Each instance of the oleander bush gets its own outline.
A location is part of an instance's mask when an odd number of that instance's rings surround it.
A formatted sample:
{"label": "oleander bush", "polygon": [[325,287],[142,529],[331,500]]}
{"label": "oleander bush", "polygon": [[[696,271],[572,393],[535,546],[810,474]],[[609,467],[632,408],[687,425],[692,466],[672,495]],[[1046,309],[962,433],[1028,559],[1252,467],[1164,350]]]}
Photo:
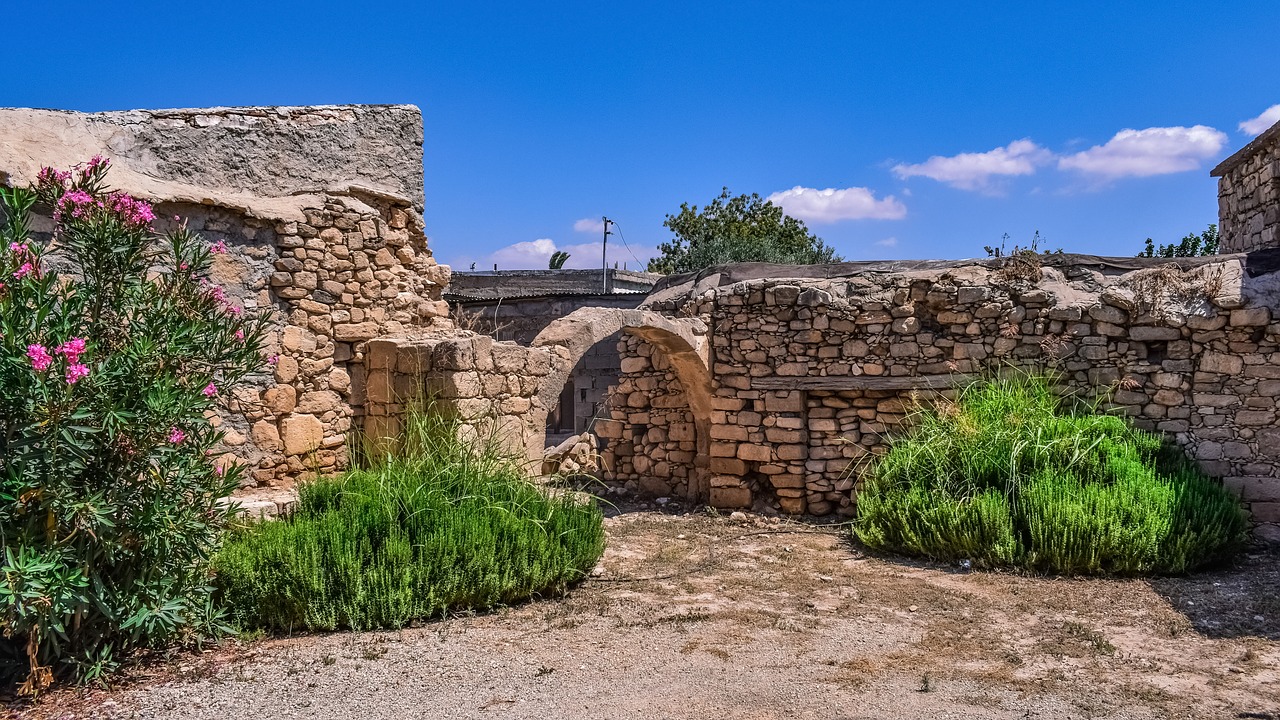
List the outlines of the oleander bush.
{"label": "oleander bush", "polygon": [[980,565],[1012,567],[1052,573],[1180,574],[1231,558],[1243,545],[1248,524],[1236,499],[1157,434],[1133,428],[1121,418],[1085,405],[1068,409],[1054,391],[1051,377],[1041,374],[1012,372],[965,387],[954,402],[942,401],[914,413],[913,428],[869,468],[859,492],[854,535],[869,547],[945,560],[969,559]]}
{"label": "oleander bush", "polygon": [[244,526],[227,543],[215,560],[220,599],[243,629],[262,628],[276,633],[309,630],[400,628],[413,621],[441,617],[453,611],[479,610],[558,592],[587,574],[603,551],[602,515],[598,508],[566,493],[551,494],[533,485],[519,468],[489,447],[476,449],[458,439],[456,423],[440,413],[422,407],[410,414],[398,448],[339,476],[318,479],[301,485],[297,509],[283,519]]}
{"label": "oleander bush", "polygon": [[[147,203],[106,187],[108,161],[96,158],[70,171],[43,169],[34,187],[0,189],[0,558],[0,683],[19,683],[18,692],[33,695],[60,677],[84,681],[99,678],[132,650],[196,641],[218,633],[224,624],[210,601],[209,561],[231,510],[218,502],[238,485],[239,468],[210,455],[222,436],[204,416],[245,376],[264,365],[261,353],[267,320],[228,303],[221,289],[207,282],[212,253],[225,251],[221,243],[209,246],[179,223],[162,235],[153,230],[154,212]],[[55,219],[51,243],[77,274],[58,274],[47,263],[48,244],[31,237],[30,216],[38,208]]]}

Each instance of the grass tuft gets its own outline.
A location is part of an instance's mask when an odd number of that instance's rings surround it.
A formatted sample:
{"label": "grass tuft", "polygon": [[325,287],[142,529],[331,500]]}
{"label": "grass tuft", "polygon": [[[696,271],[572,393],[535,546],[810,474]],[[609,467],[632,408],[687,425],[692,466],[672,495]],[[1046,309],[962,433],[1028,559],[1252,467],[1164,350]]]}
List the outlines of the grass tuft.
{"label": "grass tuft", "polygon": [[604,550],[600,510],[567,494],[552,496],[531,484],[519,468],[492,449],[476,450],[458,439],[456,423],[426,410],[411,412],[398,448],[340,476],[318,479],[301,486],[297,511],[279,521],[258,523],[237,530],[215,559],[216,581],[222,601],[242,628],[263,628],[276,632],[401,628],[415,620],[444,616],[451,612],[486,609],[556,592],[585,576]]}
{"label": "grass tuft", "polygon": [[1247,523],[1236,499],[1156,434],[1130,427],[1123,419],[1087,408],[1067,413],[1048,376],[1015,372],[970,385],[956,400],[918,411],[912,431],[870,468],[858,496],[857,538],[871,547],[947,560],[970,559],[979,564],[1067,574],[1096,573],[1136,574],[1183,573],[1230,558],[1243,546]]}

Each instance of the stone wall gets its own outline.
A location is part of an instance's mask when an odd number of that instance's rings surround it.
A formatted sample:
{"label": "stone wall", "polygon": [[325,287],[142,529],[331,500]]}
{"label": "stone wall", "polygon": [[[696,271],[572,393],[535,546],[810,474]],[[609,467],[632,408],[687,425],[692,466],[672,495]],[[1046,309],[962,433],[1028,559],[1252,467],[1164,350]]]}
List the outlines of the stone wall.
{"label": "stone wall", "polygon": [[1280,123],[1276,124],[1245,147],[1217,166],[1210,174],[1218,178],[1220,253],[1248,252],[1265,248],[1280,248]]}
{"label": "stone wall", "polygon": [[635,492],[659,496],[668,495],[684,498],[695,494],[694,463],[697,451],[695,426],[689,401],[684,387],[667,357],[660,349],[636,336],[624,334],[617,343],[619,354],[626,358],[620,364],[623,375],[609,394],[608,407],[609,419],[596,421],[595,433],[604,443],[600,465],[607,470],[609,479]]}
{"label": "stone wall", "polygon": [[[1259,522],[1280,522],[1280,431],[1276,425],[1280,377],[1280,277],[1269,270],[1279,258],[1260,255],[1168,262],[1065,256],[1045,260],[1023,257],[983,262],[844,265],[810,269],[742,266],[673,281],[653,294],[645,307],[668,315],[701,318],[711,330],[712,399],[708,502],[722,507],[747,506],[763,497],[787,513],[853,513],[852,489],[860,460],[883,451],[911,405],[1004,363],[1050,366],[1062,373],[1067,388],[1082,393],[1110,393],[1115,406],[1141,426],[1164,432],[1245,498]],[[672,468],[639,470],[656,453],[674,447],[655,427],[655,416],[640,397],[617,393],[604,456],[612,461],[610,480],[661,494],[675,493],[693,468]],[[659,373],[660,353],[626,340],[621,345],[624,373],[618,386],[644,393],[672,385],[673,378]]]}
{"label": "stone wall", "polygon": [[[112,160],[109,184],[155,204],[160,232],[179,215],[209,243],[224,241],[229,252],[215,256],[212,279],[237,307],[271,313],[276,323],[269,344],[276,363],[240,389],[212,420],[226,432],[226,443],[236,461],[253,467],[247,478],[260,485],[286,485],[313,472],[328,472],[344,467],[346,436],[364,410],[364,345],[375,336],[414,333],[449,325],[441,291],[448,281],[448,267],[437,265],[427,250],[422,218],[422,133],[420,112],[412,106],[328,106],[301,108],[225,108],[87,114],[37,110],[0,110],[0,183],[29,184],[43,165],[68,168],[99,154]],[[45,217],[34,228],[47,236],[53,224]]]}
{"label": "stone wall", "polygon": [[538,396],[547,378],[570,363],[568,352],[558,347],[528,347],[472,333],[456,331],[431,337],[374,339],[366,344],[365,436],[383,444],[397,436],[411,404],[430,398],[434,410],[457,416],[460,436],[479,445],[490,445],[505,455],[539,461],[542,455],[547,409]]}

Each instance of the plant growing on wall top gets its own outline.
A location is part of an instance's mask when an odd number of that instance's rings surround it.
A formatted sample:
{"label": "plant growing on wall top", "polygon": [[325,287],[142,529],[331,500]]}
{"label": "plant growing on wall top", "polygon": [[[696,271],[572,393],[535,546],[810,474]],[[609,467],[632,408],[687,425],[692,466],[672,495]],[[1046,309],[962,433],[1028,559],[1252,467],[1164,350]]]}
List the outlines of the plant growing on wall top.
{"label": "plant growing on wall top", "polygon": [[[153,230],[154,211],[148,203],[107,187],[108,160],[96,158],[70,172],[44,168],[31,188],[0,188],[0,440],[0,676],[32,695],[60,676],[91,681],[118,664],[127,650],[198,640],[217,632],[222,622],[210,603],[207,562],[233,509],[219,501],[238,485],[241,469],[213,455],[222,435],[207,418],[245,377],[261,367],[267,316],[240,309],[207,280],[213,254],[227,251],[221,243],[209,246],[179,222],[163,235]],[[30,215],[37,206],[52,214],[55,226],[51,245],[76,267],[78,276],[58,274],[45,263],[49,247],[30,238]]]}

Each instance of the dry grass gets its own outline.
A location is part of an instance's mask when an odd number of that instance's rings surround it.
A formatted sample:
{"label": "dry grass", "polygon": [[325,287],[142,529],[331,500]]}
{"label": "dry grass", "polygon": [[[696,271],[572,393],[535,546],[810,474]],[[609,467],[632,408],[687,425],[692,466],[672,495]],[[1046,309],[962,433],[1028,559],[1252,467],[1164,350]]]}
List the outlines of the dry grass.
{"label": "dry grass", "polygon": [[[971,717],[1222,718],[1280,711],[1280,613],[1271,614],[1280,577],[1280,557],[1256,554],[1239,567],[1191,577],[1152,580],[1058,579],[1007,573],[962,573],[952,567],[869,554],[850,544],[843,527],[799,525],[750,517],[745,523],[722,517],[629,512],[606,520],[610,544],[595,576],[562,598],[549,598],[489,615],[464,617],[392,634],[342,634],[256,643],[208,655],[208,669],[187,674],[157,667],[114,700],[173,709],[163,717],[214,717],[182,710],[193,697],[211,704],[234,687],[251,699],[242,717],[263,717],[293,706],[271,705],[281,684],[314,683],[293,698],[389,697],[380,711],[396,716],[424,706],[471,708],[457,718],[520,711],[507,717],[567,717],[564,700],[579,698],[574,717],[611,716],[710,717],[837,717],[828,700],[837,696],[847,717]],[[39,708],[48,717],[76,703],[101,702],[105,695],[90,694],[81,699],[51,698]],[[415,679],[388,696],[383,686],[407,675]],[[431,662],[458,668],[436,678]]]}

